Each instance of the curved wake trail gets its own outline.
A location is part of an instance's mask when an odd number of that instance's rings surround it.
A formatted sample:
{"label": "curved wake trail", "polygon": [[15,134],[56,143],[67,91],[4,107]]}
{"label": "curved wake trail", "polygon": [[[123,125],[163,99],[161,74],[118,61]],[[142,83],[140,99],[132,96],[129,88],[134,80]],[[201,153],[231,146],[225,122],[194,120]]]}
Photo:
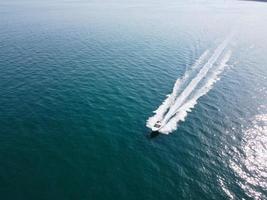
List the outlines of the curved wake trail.
{"label": "curved wake trail", "polygon": [[180,121],[184,121],[189,111],[190,113],[193,107],[197,104],[197,100],[202,96],[208,93],[212,88],[214,84],[215,83],[219,80],[219,76],[223,71],[227,64],[231,56],[231,51],[228,51],[226,55],[223,58],[218,67],[216,71],[212,72],[208,79],[202,87],[198,89],[194,95],[189,99],[180,107],[176,110],[174,115],[163,127],[160,131],[161,133],[168,134],[173,131],[177,129],[177,126]]}
{"label": "curved wake trail", "polygon": [[195,69],[199,68],[203,63],[206,59],[208,55],[209,51],[210,50],[206,50],[194,64],[190,70],[186,71],[183,77],[176,80],[175,84],[174,85],[172,93],[167,95],[167,97],[164,101],[158,108],[158,109],[154,111],[155,115],[151,117],[147,120],[147,127],[151,128],[152,127],[153,127],[156,122],[162,120],[167,111],[175,101],[176,97],[179,92],[183,87],[182,86],[188,81]]}
{"label": "curved wake trail", "polygon": [[[219,76],[225,68],[226,64],[230,58],[231,52],[229,51],[222,57],[222,55],[229,42],[231,37],[229,37],[219,45],[215,50],[208,60],[207,59],[209,52],[208,50],[204,52],[191,69],[186,72],[183,78],[177,80],[174,86],[173,91],[167,98],[159,107],[155,112],[154,110],[155,115],[147,120],[147,127],[152,128],[157,121],[161,121],[163,127],[158,131],[165,134],[168,134],[177,128],[177,122],[184,121],[186,116],[197,103],[197,101],[200,97],[204,95],[211,89],[213,85],[219,78]],[[197,70],[199,70],[197,74],[192,77],[195,73],[193,73]],[[219,58],[221,57],[219,64],[217,64]],[[202,64],[206,61],[206,63]]]}

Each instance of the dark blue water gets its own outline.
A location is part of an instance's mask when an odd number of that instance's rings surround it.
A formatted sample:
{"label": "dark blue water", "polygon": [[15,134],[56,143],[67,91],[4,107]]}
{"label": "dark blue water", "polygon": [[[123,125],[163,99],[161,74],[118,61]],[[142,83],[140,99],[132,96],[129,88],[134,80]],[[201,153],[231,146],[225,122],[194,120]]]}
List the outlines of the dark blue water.
{"label": "dark blue water", "polygon": [[[243,1],[149,1],[62,1],[0,1],[0,181],[0,199],[6,199],[169,199],[267,199],[267,194],[267,7],[266,3]],[[205,50],[215,48],[234,30],[235,36],[226,48],[232,52],[227,69],[220,75],[220,79],[208,93],[200,98],[194,108],[171,134],[149,138],[150,131],[146,126],[146,120],[172,90],[174,82],[185,73]]]}

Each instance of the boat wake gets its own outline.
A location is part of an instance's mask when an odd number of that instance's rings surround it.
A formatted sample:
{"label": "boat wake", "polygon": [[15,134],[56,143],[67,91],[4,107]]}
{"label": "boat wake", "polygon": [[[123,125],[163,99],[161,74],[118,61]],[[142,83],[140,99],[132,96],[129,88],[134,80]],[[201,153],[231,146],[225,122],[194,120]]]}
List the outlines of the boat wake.
{"label": "boat wake", "polygon": [[147,120],[147,127],[154,129],[156,124],[160,123],[160,127],[158,130],[160,133],[167,134],[177,129],[178,124],[180,121],[184,121],[187,115],[197,103],[197,100],[202,96],[208,93],[212,88],[215,82],[219,80],[219,76],[225,68],[231,56],[231,50],[225,50],[232,36],[230,36],[226,39],[212,52],[210,50],[206,50],[189,70],[187,70],[182,78],[177,79],[174,85],[172,93],[168,95],[164,102],[154,111],[155,115],[151,117]]}

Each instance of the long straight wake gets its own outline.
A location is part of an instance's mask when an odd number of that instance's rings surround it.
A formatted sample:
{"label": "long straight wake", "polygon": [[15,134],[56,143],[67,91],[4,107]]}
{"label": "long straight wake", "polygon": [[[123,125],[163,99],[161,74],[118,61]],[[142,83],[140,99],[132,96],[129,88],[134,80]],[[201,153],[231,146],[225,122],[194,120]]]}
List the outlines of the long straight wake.
{"label": "long straight wake", "polygon": [[172,93],[168,95],[164,102],[159,106],[157,110],[154,111],[155,115],[147,120],[147,127],[151,128],[156,122],[162,120],[164,116],[164,115],[171,106],[174,103],[178,93],[184,87],[182,87],[190,78],[195,69],[196,69],[204,62],[208,55],[209,51],[210,50],[206,50],[195,63],[191,69],[185,72],[184,76],[181,78],[177,79],[174,85]]}
{"label": "long straight wake", "polygon": [[225,67],[231,56],[231,51],[224,52],[232,36],[230,36],[220,44],[214,51],[212,55],[208,58],[210,51],[208,50],[205,51],[191,68],[185,72],[184,76],[176,81],[174,85],[172,93],[168,95],[164,102],[162,103],[156,111],[154,111],[155,115],[151,117],[147,120],[147,127],[152,128],[158,120],[162,124],[159,132],[164,134],[168,134],[176,129],[179,122],[184,121],[187,115],[197,103],[198,99],[210,91],[217,80],[219,80],[219,76],[223,71]]}

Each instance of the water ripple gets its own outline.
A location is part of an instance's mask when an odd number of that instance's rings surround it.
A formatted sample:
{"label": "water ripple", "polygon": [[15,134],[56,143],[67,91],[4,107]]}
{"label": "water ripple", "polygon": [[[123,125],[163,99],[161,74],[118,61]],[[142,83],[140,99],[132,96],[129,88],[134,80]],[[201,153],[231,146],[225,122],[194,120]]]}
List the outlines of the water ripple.
{"label": "water ripple", "polygon": [[244,137],[242,141],[241,147],[237,150],[234,151],[241,151],[238,155],[238,157],[234,157],[230,162],[230,166],[238,177],[241,179],[238,183],[248,196],[252,198],[259,199],[267,199],[266,193],[267,183],[267,114],[262,114],[255,116],[252,122],[252,127],[248,128],[249,129],[244,130]]}

